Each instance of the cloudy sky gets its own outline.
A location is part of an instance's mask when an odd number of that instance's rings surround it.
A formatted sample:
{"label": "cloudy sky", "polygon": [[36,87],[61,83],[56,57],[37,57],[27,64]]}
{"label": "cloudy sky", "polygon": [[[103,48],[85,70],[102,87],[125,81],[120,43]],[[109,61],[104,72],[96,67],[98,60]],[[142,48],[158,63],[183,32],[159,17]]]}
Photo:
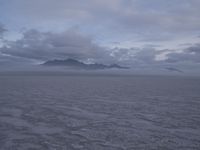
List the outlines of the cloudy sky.
{"label": "cloudy sky", "polygon": [[0,66],[15,66],[25,64],[37,64],[47,60],[73,58],[90,63],[94,62],[110,64],[117,63],[135,68],[177,68],[189,72],[200,73],[200,1],[198,0],[83,0],[5,0],[0,0]]}

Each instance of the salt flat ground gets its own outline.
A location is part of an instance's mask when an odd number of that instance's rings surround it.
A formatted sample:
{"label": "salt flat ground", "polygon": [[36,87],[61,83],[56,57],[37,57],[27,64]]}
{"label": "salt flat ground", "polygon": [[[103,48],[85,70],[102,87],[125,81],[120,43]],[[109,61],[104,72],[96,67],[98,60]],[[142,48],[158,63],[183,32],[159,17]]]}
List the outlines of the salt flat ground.
{"label": "salt flat ground", "polygon": [[0,75],[0,150],[200,150],[200,78],[184,77],[133,76],[75,76],[71,75],[67,76],[63,75],[18,75],[14,76]]}

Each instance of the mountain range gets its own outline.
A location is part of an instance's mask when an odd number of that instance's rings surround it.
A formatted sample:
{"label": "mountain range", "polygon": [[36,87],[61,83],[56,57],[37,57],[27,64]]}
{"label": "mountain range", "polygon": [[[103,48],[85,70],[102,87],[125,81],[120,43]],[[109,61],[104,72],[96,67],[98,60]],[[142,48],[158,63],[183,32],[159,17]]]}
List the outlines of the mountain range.
{"label": "mountain range", "polygon": [[110,69],[114,68],[119,69],[129,69],[129,67],[119,66],[121,65],[115,64],[108,65],[97,63],[88,64],[78,61],[79,60],[68,58],[70,59],[58,60],[59,59],[49,60],[47,61],[42,64],[44,66],[59,66],[68,67],[82,69],[94,70],[101,69]]}

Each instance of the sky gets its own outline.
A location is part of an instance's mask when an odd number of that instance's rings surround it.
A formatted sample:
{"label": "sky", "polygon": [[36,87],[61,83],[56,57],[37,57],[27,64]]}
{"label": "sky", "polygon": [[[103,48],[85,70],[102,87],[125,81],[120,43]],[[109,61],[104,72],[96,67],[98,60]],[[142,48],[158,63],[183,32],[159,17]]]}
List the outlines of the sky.
{"label": "sky", "polygon": [[48,60],[73,58],[88,63],[102,63],[109,64],[116,63],[134,68],[146,69],[175,68],[188,72],[200,74],[200,1],[198,0],[83,0],[5,0],[0,0],[0,64],[1,68],[5,67],[27,65],[36,65]]}

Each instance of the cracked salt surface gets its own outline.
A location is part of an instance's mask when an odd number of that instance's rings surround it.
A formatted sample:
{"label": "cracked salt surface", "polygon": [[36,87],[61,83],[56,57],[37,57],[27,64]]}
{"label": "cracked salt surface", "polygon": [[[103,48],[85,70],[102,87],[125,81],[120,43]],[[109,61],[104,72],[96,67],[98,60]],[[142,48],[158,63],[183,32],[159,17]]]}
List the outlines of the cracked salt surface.
{"label": "cracked salt surface", "polygon": [[172,150],[196,150],[200,149],[200,79],[196,78],[182,77],[161,77],[145,76],[138,77],[86,76],[40,76],[0,76],[0,149],[5,150],[103,150],[153,150],[157,149]]}

